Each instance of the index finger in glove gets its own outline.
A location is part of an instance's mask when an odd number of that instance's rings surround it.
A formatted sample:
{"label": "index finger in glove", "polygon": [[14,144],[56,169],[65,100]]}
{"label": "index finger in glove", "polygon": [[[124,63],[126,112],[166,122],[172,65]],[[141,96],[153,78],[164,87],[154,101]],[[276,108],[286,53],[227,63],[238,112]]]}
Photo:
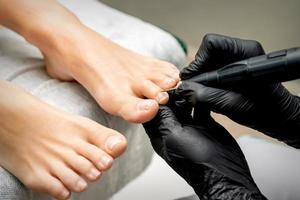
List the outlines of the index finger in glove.
{"label": "index finger in glove", "polygon": [[260,43],[256,41],[252,40],[246,40],[215,34],[207,34],[203,39],[200,47],[196,55],[194,60],[185,68],[181,71],[180,76],[182,80],[185,80],[205,72],[217,69],[231,63],[252,57],[264,54],[265,53]]}
{"label": "index finger in glove", "polygon": [[205,86],[201,84],[189,81],[183,81],[181,85],[176,89],[175,93],[183,99],[183,103],[191,105],[195,107],[211,110],[215,112],[231,116],[241,112],[241,107],[244,110],[250,110],[252,105],[250,101],[241,94],[236,92],[227,90],[209,87]]}

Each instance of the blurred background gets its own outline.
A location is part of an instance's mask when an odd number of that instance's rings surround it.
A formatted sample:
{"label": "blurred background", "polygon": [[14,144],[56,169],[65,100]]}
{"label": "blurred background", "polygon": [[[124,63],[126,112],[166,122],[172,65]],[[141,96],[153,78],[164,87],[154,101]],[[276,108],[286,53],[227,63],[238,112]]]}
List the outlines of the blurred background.
{"label": "blurred background", "polygon": [[[249,1],[233,0],[189,0],[185,1],[181,0],[128,0],[124,1],[114,0],[100,0],[105,4],[153,24],[176,35],[188,44],[188,50],[189,50],[187,62],[191,60],[196,52],[201,42],[204,35],[208,33],[215,33],[247,39],[253,39],[261,42],[266,52],[278,50],[291,47],[300,46],[300,0],[253,0]],[[293,93],[300,93],[300,81],[286,84]]]}
{"label": "blurred background", "polygon": [[156,25],[177,35],[193,47],[198,47],[203,37],[206,33],[218,33],[237,37],[254,39],[260,41],[267,51],[276,50],[283,48],[300,45],[300,25],[299,21],[300,17],[300,0],[253,0],[249,1],[233,0],[185,0],[153,0],[149,1],[145,0],[128,0],[124,1],[116,0],[100,0],[103,2],[117,9]]}
{"label": "blurred background", "polygon": [[[128,0],[124,1],[116,0],[103,0],[101,1],[117,9],[146,21],[155,25],[176,35],[188,44],[188,54],[187,63],[191,61],[199,46],[204,35],[208,33],[215,33],[247,39],[252,39],[260,41],[267,52],[298,46],[300,46],[300,11],[300,0],[253,0],[249,1],[233,0],[189,0],[185,1],[181,0]],[[112,199],[114,200],[133,199],[156,199],[165,200],[178,198],[182,196],[192,194],[192,190],[187,186],[185,182],[172,172],[161,159],[155,156],[153,162],[145,173],[135,181],[131,183]],[[254,134],[260,137],[265,137],[255,131],[239,126],[221,115],[215,115],[215,118],[219,121],[237,138],[244,134]],[[293,94],[300,94],[300,80],[289,82],[285,84]]]}

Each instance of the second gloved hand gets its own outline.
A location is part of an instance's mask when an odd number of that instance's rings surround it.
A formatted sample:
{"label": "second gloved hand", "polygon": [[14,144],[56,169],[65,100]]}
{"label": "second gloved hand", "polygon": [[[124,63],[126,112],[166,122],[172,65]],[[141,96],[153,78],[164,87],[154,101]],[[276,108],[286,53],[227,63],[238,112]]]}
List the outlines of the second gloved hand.
{"label": "second gloved hand", "polygon": [[252,57],[264,54],[264,50],[258,42],[251,40],[244,40],[220,35],[210,34],[204,38],[200,48],[197,53],[194,60],[189,66],[182,70],[181,75],[183,82],[175,92],[182,100],[176,103],[181,104],[190,103],[196,106],[211,110],[218,113],[225,114],[233,120],[241,124],[248,126],[280,140],[296,148],[300,148],[300,98],[289,93],[280,83],[268,84],[259,84],[253,83],[245,85],[237,85],[230,88],[215,88],[204,86],[204,85],[188,81],[188,79],[201,73],[217,69],[231,63]]}
{"label": "second gloved hand", "polygon": [[167,106],[161,106],[157,115],[153,120],[144,124],[144,127],[150,139],[154,149],[173,169],[191,185],[201,200],[206,199],[214,200],[215,199],[230,200],[234,199],[239,200],[255,200],[266,199],[260,192],[252,178],[244,156],[240,148],[234,139],[222,126],[217,123],[210,117],[209,112],[199,112],[195,109],[193,118],[189,113],[190,109],[182,109],[172,105],[172,109]]}

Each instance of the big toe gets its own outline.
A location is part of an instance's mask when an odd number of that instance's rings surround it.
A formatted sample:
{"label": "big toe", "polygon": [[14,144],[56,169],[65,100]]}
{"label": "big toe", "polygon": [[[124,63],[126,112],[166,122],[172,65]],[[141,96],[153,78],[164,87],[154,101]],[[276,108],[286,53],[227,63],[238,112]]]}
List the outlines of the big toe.
{"label": "big toe", "polygon": [[146,80],[142,82],[143,83],[139,85],[139,94],[140,94],[149,99],[154,99],[160,104],[165,104],[167,103],[169,98],[168,93],[163,91],[161,88],[151,81],[150,80]]}
{"label": "big toe", "polygon": [[150,99],[143,99],[136,97],[130,96],[126,97],[123,98],[123,104],[120,110],[119,111],[119,115],[121,116],[127,121],[135,123],[143,123],[152,119],[156,114],[158,112],[159,106],[156,100]]}
{"label": "big toe", "polygon": [[[93,161],[97,167],[98,165],[101,170],[105,170],[107,169],[111,166],[113,159],[111,158],[115,158],[119,156],[126,150],[127,146],[127,140],[123,135],[116,131],[106,127],[100,125],[95,123],[94,126],[91,131],[89,135],[89,140],[90,144],[88,149],[86,149],[86,151],[85,155],[89,157],[89,159]],[[93,152],[97,153],[98,151],[98,157],[96,156],[90,157]]]}

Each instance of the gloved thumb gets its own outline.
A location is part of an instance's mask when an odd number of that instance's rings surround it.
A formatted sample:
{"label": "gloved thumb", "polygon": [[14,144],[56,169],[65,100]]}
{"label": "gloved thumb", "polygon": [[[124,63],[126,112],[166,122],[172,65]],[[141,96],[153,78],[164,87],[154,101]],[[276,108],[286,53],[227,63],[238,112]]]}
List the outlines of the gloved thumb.
{"label": "gloved thumb", "polygon": [[235,92],[217,88],[208,87],[201,84],[189,81],[183,81],[181,85],[176,89],[175,94],[179,96],[183,99],[182,103],[191,105],[199,108],[203,107],[206,109],[219,113],[227,115],[232,115],[236,111],[238,111],[246,100],[243,95]]}
{"label": "gloved thumb", "polygon": [[163,106],[160,106],[159,110],[156,116],[150,121],[143,124],[143,126],[146,132],[149,137],[153,147],[155,151],[159,154],[161,153],[163,136],[164,137],[170,134],[175,130],[178,130],[178,128],[181,128],[181,124],[178,120],[173,111],[167,106],[161,105]]}

